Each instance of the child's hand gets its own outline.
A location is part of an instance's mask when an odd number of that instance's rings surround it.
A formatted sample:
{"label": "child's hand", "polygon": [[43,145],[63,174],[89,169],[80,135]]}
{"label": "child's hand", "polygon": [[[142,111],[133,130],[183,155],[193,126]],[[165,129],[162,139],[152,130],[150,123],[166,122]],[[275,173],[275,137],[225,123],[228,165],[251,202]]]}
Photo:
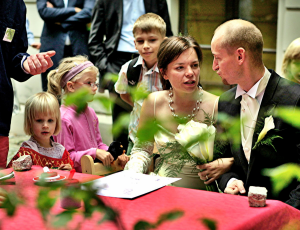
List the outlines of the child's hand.
{"label": "child's hand", "polygon": [[118,165],[122,166],[120,167],[125,167],[126,164],[129,160],[130,159],[127,155],[123,154],[119,156],[118,157],[117,161],[118,159]]}
{"label": "child's hand", "polygon": [[72,170],[72,168],[70,164],[61,164],[63,165],[59,165],[61,166],[57,169],[62,170],[68,170],[68,171]]}
{"label": "child's hand", "polygon": [[96,154],[96,158],[100,160],[101,162],[102,160],[103,165],[106,166],[110,166],[114,159],[112,155],[108,152],[104,150],[100,149],[97,149]]}

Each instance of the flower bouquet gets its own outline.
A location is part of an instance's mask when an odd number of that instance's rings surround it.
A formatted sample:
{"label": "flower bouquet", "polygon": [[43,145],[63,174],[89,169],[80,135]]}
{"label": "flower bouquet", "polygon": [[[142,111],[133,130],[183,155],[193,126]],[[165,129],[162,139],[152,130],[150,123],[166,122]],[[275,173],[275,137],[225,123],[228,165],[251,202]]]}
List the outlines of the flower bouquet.
{"label": "flower bouquet", "polygon": [[[191,163],[196,169],[196,166],[210,162],[213,160],[213,151],[215,134],[216,130],[213,125],[208,125],[191,120],[187,123],[185,125],[181,124],[178,127],[179,132],[175,136],[176,142],[170,142],[164,147],[160,149],[160,159],[156,166],[155,172],[156,174],[165,162],[169,162],[170,164],[166,169],[167,176],[174,177],[178,174],[186,163]],[[213,183],[206,185],[207,191],[214,191],[218,192],[218,188],[215,181]]]}

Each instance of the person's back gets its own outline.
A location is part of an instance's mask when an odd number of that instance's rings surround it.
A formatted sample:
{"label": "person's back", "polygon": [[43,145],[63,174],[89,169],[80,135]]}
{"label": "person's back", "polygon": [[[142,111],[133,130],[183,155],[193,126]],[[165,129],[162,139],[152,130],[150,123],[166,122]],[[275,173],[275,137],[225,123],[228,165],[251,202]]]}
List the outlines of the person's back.
{"label": "person's back", "polygon": [[[153,13],[148,13],[139,17],[135,23],[133,29],[135,47],[138,51],[140,55],[138,58],[128,62],[123,65],[119,74],[119,78],[115,85],[115,89],[120,95],[123,100],[133,107],[130,118],[129,129],[129,143],[127,151],[127,154],[129,154],[134,143],[139,122],[139,119],[143,100],[133,101],[132,97],[130,93],[132,87],[142,87],[142,89],[150,93],[162,90],[162,85],[160,81],[160,74],[157,65],[157,53],[160,45],[166,34],[166,24],[161,17]],[[136,76],[130,76],[134,74]]]}

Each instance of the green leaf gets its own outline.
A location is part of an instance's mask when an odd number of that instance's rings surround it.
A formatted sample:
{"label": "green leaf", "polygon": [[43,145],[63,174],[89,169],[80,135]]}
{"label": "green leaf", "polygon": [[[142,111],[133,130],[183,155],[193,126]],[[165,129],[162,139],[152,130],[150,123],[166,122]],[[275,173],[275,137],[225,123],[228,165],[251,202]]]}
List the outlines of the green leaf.
{"label": "green leaf", "polygon": [[57,197],[51,195],[51,191],[55,189],[51,188],[43,188],[39,190],[37,201],[37,206],[41,213],[44,220],[46,221],[48,215],[50,210],[54,205],[57,199]]}
{"label": "green leaf", "polygon": [[149,93],[145,87],[139,86],[141,87],[130,87],[130,93],[132,97],[133,101],[143,100],[147,98],[150,93]]}
{"label": "green leaf", "polygon": [[93,96],[90,91],[90,90],[85,87],[83,87],[78,90],[77,91],[70,94],[67,94],[67,96],[65,99],[65,105],[68,106],[76,106],[76,110],[77,114],[78,114],[84,111],[87,105],[87,101],[88,102],[93,100]]}
{"label": "green leaf", "polygon": [[294,178],[300,179],[300,166],[294,163],[289,163],[270,169],[264,169],[263,171],[263,175],[271,177],[271,180],[273,185],[273,189],[274,195],[278,195],[280,191],[289,185]]}
{"label": "green leaf", "polygon": [[155,226],[146,221],[140,221],[136,223],[134,227],[134,230],[147,230],[155,228]]}
{"label": "green leaf", "polygon": [[199,220],[202,221],[202,222],[208,229],[212,230],[216,230],[216,221],[212,220],[213,219],[204,218]]}
{"label": "green leaf", "polygon": [[101,82],[101,85],[102,87],[106,85],[110,82],[113,82],[113,85],[116,81],[117,83],[118,78],[118,74],[114,74],[114,73],[107,72],[104,76]]}
{"label": "green leaf", "polygon": [[111,111],[112,103],[113,105],[111,98],[110,100],[107,96],[97,95],[94,97],[94,101],[98,101],[106,110],[107,112]]}
{"label": "green leaf", "polygon": [[130,121],[130,114],[121,114],[114,123],[113,126],[112,130],[113,136],[117,136],[116,137],[123,131],[121,130],[127,129]]}
{"label": "green leaf", "polygon": [[218,122],[220,129],[223,129],[227,131],[225,132],[221,132],[219,131],[216,136],[216,137],[219,141],[223,141],[227,142],[229,141],[233,143],[233,147],[235,148],[239,148],[240,146],[241,140],[240,142],[241,137],[240,130],[240,119],[237,115],[237,117],[232,117],[227,114],[223,113],[219,113],[218,116]]}
{"label": "green leaf", "polygon": [[162,214],[159,218],[156,224],[156,226],[158,226],[164,222],[167,221],[171,221],[176,220],[183,216],[183,211],[175,210],[177,211],[173,211],[166,213]]}
{"label": "green leaf", "polygon": [[16,192],[12,191],[11,191],[8,193],[3,189],[5,191],[6,195],[5,194],[5,199],[1,207],[5,209],[8,216],[13,216],[15,213],[15,209],[16,211],[17,206],[23,203],[25,203],[17,196]]}
{"label": "green leaf", "polygon": [[71,221],[74,213],[78,213],[77,212],[76,210],[67,210],[55,216],[55,220],[56,219],[53,223],[54,228],[55,227],[58,227],[67,225],[68,222]]}
{"label": "green leaf", "polygon": [[159,217],[157,222],[153,224],[146,221],[142,220],[136,223],[134,227],[134,230],[143,230],[154,229],[158,227],[163,223],[167,221],[171,221],[176,220],[183,216],[183,211],[178,210],[174,210],[169,212],[161,214]]}
{"label": "green leaf", "polygon": [[111,208],[107,206],[108,207],[105,207],[104,211],[104,215],[102,219],[97,223],[100,224],[106,221],[116,221],[116,220],[118,216],[118,214]]}
{"label": "green leaf", "polygon": [[158,126],[159,122],[160,121],[154,122],[151,120],[148,121],[143,124],[144,125],[139,126],[138,133],[137,132],[137,137],[138,137],[140,141],[153,141],[153,139],[154,135],[158,132],[159,128]]}
{"label": "green leaf", "polygon": [[300,114],[300,110],[299,108],[287,107],[278,107],[275,111],[275,116],[280,118],[286,122],[299,129],[300,129],[300,118],[299,120]]}

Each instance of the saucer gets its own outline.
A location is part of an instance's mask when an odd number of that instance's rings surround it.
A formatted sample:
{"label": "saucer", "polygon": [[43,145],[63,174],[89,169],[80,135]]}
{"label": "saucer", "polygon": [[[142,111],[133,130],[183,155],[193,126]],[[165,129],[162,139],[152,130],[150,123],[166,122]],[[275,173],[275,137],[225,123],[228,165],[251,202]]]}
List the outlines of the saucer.
{"label": "saucer", "polygon": [[[55,182],[63,180],[67,179],[66,178],[66,176],[56,175],[58,176],[44,178],[45,182]],[[32,179],[37,182],[40,182],[41,181],[39,176],[35,177]]]}

